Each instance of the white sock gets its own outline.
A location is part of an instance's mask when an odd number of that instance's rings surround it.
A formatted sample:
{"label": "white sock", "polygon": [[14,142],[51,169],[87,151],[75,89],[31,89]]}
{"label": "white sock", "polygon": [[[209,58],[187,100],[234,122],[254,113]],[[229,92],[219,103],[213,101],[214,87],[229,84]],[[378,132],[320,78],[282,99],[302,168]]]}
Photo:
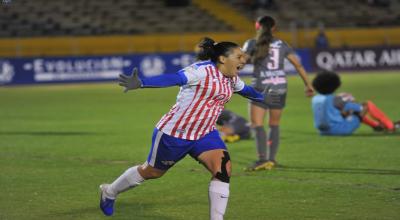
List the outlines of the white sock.
{"label": "white sock", "polygon": [[227,206],[229,194],[229,183],[227,183],[215,180],[212,180],[209,185],[209,189],[210,215],[210,220],[222,220]]}
{"label": "white sock", "polygon": [[135,166],[128,169],[119,177],[111,184],[109,186],[106,191],[106,196],[111,199],[115,199],[115,198],[118,194],[136,186],[140,185],[140,183],[144,181],[144,178],[139,174],[138,170],[138,166]]}

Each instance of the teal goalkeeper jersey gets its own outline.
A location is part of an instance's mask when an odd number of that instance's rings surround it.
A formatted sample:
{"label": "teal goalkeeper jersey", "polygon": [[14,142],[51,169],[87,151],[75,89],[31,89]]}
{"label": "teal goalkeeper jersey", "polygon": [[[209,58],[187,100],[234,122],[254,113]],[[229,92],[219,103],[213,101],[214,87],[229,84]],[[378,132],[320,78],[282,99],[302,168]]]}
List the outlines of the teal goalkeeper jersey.
{"label": "teal goalkeeper jersey", "polygon": [[335,96],[332,94],[328,95],[324,95],[318,94],[312,98],[312,105],[314,121],[314,126],[318,129],[322,131],[325,131],[337,124],[342,123],[345,119],[341,114],[340,110],[339,109],[335,107],[335,100],[334,102]]}

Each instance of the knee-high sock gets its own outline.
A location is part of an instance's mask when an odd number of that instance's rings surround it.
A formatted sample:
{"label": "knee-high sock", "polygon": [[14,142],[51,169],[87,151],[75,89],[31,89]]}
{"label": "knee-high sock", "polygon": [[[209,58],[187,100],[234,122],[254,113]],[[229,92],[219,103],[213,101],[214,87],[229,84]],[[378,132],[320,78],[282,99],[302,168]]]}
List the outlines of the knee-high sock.
{"label": "knee-high sock", "polygon": [[366,102],[367,105],[368,113],[373,117],[379,121],[384,125],[386,129],[391,130],[395,129],[394,128],[394,125],[390,118],[385,115],[384,112],[379,109],[373,102],[369,101]]}
{"label": "knee-high sock", "polygon": [[209,185],[209,194],[210,216],[210,220],[223,220],[223,216],[224,216],[228,201],[229,193],[229,183],[227,183],[215,180],[212,180]]}
{"label": "knee-high sock", "polygon": [[263,126],[258,126],[253,128],[254,130],[256,142],[257,151],[259,159],[262,160],[266,160],[267,158],[267,147],[266,138],[266,134],[265,130]]}
{"label": "knee-high sock", "polygon": [[138,170],[138,166],[135,166],[128,169],[119,177],[108,187],[106,191],[107,195],[105,195],[111,199],[115,199],[115,198],[118,194],[136,186],[140,185],[140,183],[144,181],[144,178],[139,174]]}
{"label": "knee-high sock", "polygon": [[268,160],[270,160],[275,161],[276,155],[278,151],[279,146],[279,142],[280,136],[279,126],[271,125],[269,128],[268,141],[268,145],[269,151]]}
{"label": "knee-high sock", "polygon": [[373,128],[374,128],[380,125],[381,124],[377,121],[373,119],[371,119],[367,114],[362,117],[362,122],[368,125]]}

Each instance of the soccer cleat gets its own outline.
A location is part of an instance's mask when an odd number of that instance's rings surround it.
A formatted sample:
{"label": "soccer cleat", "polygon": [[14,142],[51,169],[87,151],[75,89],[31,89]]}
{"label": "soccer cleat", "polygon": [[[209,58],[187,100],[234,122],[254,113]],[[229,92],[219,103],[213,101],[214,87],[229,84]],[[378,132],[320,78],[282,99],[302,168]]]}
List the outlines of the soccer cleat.
{"label": "soccer cleat", "polygon": [[236,142],[240,140],[240,136],[236,134],[235,135],[231,135],[225,136],[223,140],[228,143],[231,143]]}
{"label": "soccer cleat", "polygon": [[272,161],[262,160],[258,160],[253,164],[246,168],[245,171],[253,171],[266,170],[270,170],[275,167],[275,163]]}
{"label": "soccer cleat", "polygon": [[113,215],[114,210],[113,206],[114,206],[115,199],[111,199],[106,197],[106,191],[109,186],[109,184],[103,184],[101,185],[100,186],[100,190],[101,194],[100,199],[100,208],[104,214],[104,215],[109,216]]}

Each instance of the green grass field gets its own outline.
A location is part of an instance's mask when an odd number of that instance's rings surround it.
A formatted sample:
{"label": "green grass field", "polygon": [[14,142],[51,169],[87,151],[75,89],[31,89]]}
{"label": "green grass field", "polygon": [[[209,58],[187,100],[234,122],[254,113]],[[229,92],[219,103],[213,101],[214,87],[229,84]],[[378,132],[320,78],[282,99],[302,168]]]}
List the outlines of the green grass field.
{"label": "green grass field", "polygon": [[[0,220],[27,219],[105,219],[98,207],[98,184],[112,181],[130,166],[145,161],[149,150],[153,128],[160,118],[174,103],[178,88],[140,90],[123,94],[121,88],[115,84],[92,84],[4,87],[0,89]],[[281,145],[277,160],[286,167],[273,170],[249,173],[242,171],[245,166],[256,159],[254,140],[244,141],[228,145],[232,160],[233,170],[231,182],[231,194],[225,219],[251,220],[255,219],[292,220],[344,220],[348,219],[373,220],[400,220],[400,134],[377,134],[364,125],[351,137],[322,137],[313,129],[310,100],[304,97],[300,77],[289,77],[289,93],[287,107],[283,116],[281,128]],[[121,195],[117,201],[114,219],[143,219],[166,220],[208,219],[208,183],[211,175],[200,165],[188,156],[160,179],[148,181],[136,188]],[[400,119],[400,105],[399,98],[400,73],[358,73],[342,75],[343,86],[340,91],[350,92],[359,100],[371,99],[393,119]],[[247,117],[247,101],[236,94],[226,107]]]}

